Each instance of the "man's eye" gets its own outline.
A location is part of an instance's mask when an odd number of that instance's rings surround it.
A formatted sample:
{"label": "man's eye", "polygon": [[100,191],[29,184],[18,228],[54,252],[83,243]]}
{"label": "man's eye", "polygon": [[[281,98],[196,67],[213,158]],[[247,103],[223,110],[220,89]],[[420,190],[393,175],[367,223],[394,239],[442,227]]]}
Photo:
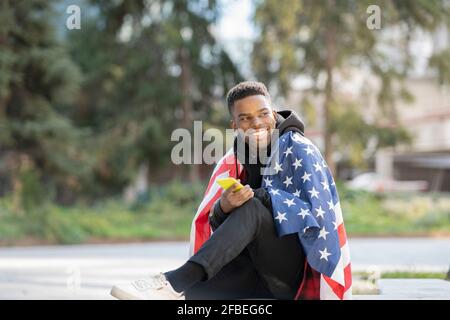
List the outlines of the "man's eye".
{"label": "man's eye", "polygon": [[241,116],[240,121],[247,121],[248,119],[248,117],[242,117]]}

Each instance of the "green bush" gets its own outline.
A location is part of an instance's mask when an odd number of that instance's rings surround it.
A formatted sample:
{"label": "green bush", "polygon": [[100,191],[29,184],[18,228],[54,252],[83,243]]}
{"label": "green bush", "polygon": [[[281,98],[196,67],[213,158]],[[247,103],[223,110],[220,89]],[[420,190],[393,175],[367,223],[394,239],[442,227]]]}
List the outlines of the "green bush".
{"label": "green bush", "polygon": [[[127,204],[120,198],[112,198],[98,202],[90,206],[81,204],[70,207],[64,207],[48,203],[30,210],[26,215],[18,215],[13,212],[11,197],[0,198],[0,243],[10,244],[30,237],[54,243],[80,243],[95,240],[103,241],[152,240],[188,240],[192,220],[203,196],[206,183],[191,185],[178,181],[174,181],[162,186],[152,186],[146,196],[138,198],[137,203]],[[380,236],[430,234],[437,233],[450,234],[450,197],[444,194],[438,195],[411,195],[399,194],[379,195],[367,192],[349,190],[338,182],[338,187],[345,224],[349,236],[361,235]]]}

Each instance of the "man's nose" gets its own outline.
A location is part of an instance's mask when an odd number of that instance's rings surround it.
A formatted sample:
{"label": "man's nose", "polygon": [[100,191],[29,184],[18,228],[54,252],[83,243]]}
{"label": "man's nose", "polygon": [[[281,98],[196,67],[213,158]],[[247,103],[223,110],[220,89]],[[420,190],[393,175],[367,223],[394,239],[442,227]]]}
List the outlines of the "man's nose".
{"label": "man's nose", "polygon": [[252,127],[255,129],[259,129],[263,124],[262,120],[258,117],[254,117],[252,120]]}

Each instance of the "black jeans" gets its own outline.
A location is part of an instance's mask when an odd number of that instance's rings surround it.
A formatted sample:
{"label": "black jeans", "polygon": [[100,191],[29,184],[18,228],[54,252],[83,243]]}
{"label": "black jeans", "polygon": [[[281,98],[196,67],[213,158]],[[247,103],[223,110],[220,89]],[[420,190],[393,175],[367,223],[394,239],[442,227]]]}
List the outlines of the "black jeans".
{"label": "black jeans", "polygon": [[207,275],[207,280],[198,283],[184,292],[187,299],[256,299],[261,298],[284,299],[293,299],[298,288],[303,275],[305,256],[296,234],[291,234],[279,238],[276,231],[272,214],[257,198],[252,198],[240,207],[233,210],[227,218],[213,233],[196,254],[188,260],[197,263],[203,266]]}

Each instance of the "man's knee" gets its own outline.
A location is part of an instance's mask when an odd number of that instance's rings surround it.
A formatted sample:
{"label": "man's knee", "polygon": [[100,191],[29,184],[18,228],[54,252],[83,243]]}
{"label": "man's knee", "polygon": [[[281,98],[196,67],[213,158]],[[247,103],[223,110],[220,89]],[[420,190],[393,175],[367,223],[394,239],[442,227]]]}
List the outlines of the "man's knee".
{"label": "man's knee", "polygon": [[251,215],[253,216],[260,221],[273,223],[272,222],[272,214],[263,204],[258,198],[254,197],[253,197],[241,206],[241,210],[240,210],[242,214]]}

